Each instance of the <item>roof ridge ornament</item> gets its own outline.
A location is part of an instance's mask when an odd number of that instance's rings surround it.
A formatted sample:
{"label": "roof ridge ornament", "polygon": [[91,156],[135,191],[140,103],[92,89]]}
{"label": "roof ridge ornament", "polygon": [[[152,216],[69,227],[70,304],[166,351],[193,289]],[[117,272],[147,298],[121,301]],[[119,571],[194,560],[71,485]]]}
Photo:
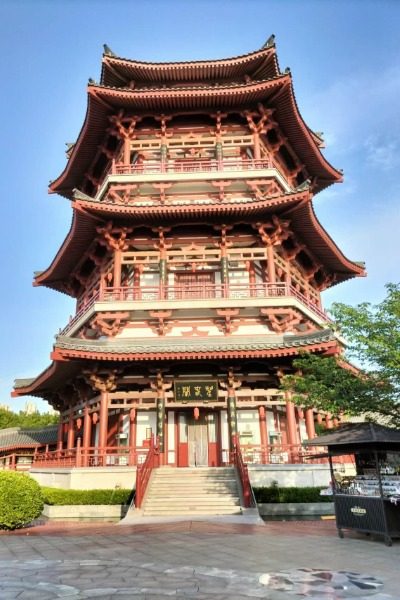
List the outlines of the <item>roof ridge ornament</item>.
{"label": "roof ridge ornament", "polygon": [[273,34],[271,34],[267,40],[263,45],[261,48],[262,49],[266,49],[275,46],[275,35]]}
{"label": "roof ridge ornament", "polygon": [[112,57],[116,57],[117,56],[111,49],[107,44],[103,44],[103,55]]}

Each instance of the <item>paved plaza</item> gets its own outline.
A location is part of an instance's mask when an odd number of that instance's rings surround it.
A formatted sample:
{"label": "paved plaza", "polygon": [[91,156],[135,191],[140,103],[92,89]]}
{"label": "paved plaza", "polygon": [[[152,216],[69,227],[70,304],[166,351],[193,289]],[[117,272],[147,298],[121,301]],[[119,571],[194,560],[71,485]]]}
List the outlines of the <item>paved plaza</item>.
{"label": "paved plaza", "polygon": [[379,539],[375,540],[350,532],[343,541],[337,537],[334,521],[298,522],[271,522],[263,525],[186,521],[173,523],[119,526],[111,524],[93,525],[72,524],[65,526],[53,523],[14,532],[0,534],[0,599],[52,600],[58,598],[89,599],[136,599],[163,600],[167,597],[198,600],[244,600],[250,598],[263,598],[267,600],[299,599],[328,600],[351,598],[378,600],[400,600],[399,572],[400,562],[400,541],[395,541],[390,549]]}

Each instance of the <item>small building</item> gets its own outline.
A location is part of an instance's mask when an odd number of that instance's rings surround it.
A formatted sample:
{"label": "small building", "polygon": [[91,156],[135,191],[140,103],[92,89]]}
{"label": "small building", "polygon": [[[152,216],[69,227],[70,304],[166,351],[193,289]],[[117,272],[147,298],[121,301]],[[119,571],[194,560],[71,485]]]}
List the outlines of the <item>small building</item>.
{"label": "small building", "polygon": [[68,148],[66,169],[50,184],[50,191],[72,204],[72,227],[49,267],[35,275],[34,285],[49,287],[76,299],[76,314],[57,334],[48,369],[31,380],[16,381],[13,396],[33,395],[47,400],[60,414],[57,453],[38,457],[37,466],[134,467],[145,456],[152,436],[158,437],[161,463],[175,467],[228,465],[233,441],[238,435],[246,461],[255,465],[303,462],[302,441],[315,437],[315,423],[332,426],[330,415],[299,408],[279,389],[282,375],[292,372],[292,360],[304,351],[322,354],[341,353],[341,343],[322,307],[321,292],[333,285],[365,274],[363,264],[346,258],[315,217],[313,196],[342,180],[342,174],[322,156],[323,138],[306,125],[297,107],[291,73],[279,69],[275,45],[272,40],[257,51],[235,58],[168,63],[151,63],[118,57],[107,48],[103,55],[100,82],[89,81],[87,113],[77,141]]}
{"label": "small building", "polygon": [[56,449],[57,445],[57,438],[58,426],[51,425],[40,429],[25,429],[18,427],[0,429],[0,469],[9,469],[23,471],[29,470],[34,459],[34,455],[40,450],[42,452],[50,452]]}

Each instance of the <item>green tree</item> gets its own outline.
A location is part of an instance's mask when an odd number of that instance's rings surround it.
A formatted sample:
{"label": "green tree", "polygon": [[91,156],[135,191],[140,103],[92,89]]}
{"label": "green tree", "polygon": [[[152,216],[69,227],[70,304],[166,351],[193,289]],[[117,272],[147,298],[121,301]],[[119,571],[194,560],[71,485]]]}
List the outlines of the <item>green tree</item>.
{"label": "green tree", "polygon": [[[292,363],[299,373],[284,377],[282,387],[294,393],[293,400],[299,404],[304,404],[328,411],[337,416],[343,413],[350,415],[365,414],[370,420],[380,420],[388,425],[400,427],[400,284],[387,284],[387,296],[380,304],[363,303],[354,307],[339,303],[334,304],[331,310],[337,328],[346,340],[347,344],[345,357],[327,357],[305,354]],[[358,363],[360,367],[358,372],[346,362],[346,357]]]}
{"label": "green tree", "polygon": [[12,427],[19,427],[27,429],[36,428],[41,428],[53,424],[57,424],[60,416],[47,413],[42,414],[38,412],[28,413],[24,411],[17,413],[1,408],[0,409],[0,429]]}

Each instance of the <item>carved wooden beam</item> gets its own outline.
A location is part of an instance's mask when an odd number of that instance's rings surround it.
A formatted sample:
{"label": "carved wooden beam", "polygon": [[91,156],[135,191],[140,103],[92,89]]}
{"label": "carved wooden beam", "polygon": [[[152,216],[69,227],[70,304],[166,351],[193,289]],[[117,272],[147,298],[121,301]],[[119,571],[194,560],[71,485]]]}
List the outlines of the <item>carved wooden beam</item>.
{"label": "carved wooden beam", "polygon": [[90,322],[90,328],[99,333],[108,337],[113,337],[119,334],[125,327],[129,319],[129,312],[105,312],[96,314]]}
{"label": "carved wooden beam", "polygon": [[106,246],[111,250],[119,250],[124,251],[129,248],[129,242],[128,235],[133,232],[133,227],[114,227],[112,221],[109,221],[105,226],[101,227],[97,227],[96,230],[99,235],[98,239],[99,243]]}

